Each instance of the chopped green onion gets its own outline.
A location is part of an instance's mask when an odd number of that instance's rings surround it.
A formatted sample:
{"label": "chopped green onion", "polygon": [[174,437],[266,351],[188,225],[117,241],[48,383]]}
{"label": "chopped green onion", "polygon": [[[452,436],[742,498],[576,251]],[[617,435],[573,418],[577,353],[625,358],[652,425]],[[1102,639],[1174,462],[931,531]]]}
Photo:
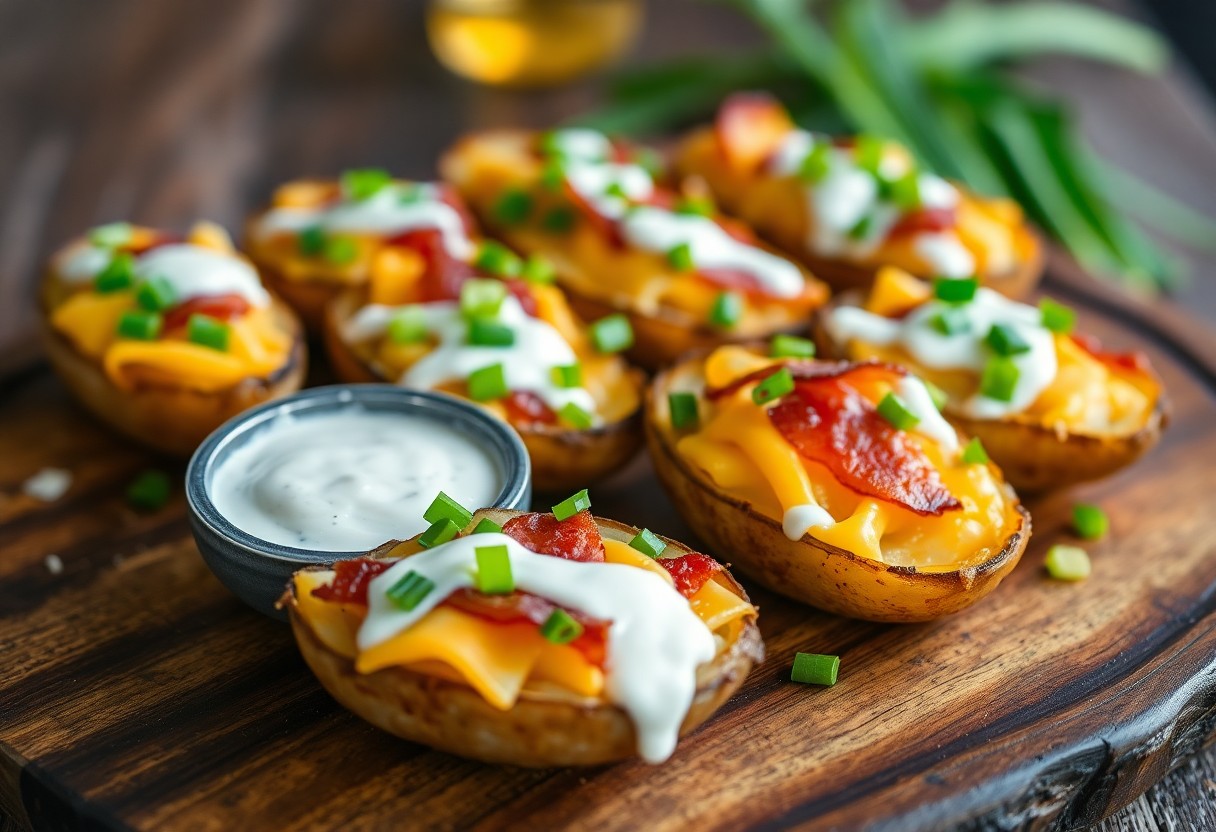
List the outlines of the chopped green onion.
{"label": "chopped green onion", "polygon": [[502,527],[494,521],[488,518],[482,518],[474,528],[472,534],[502,533]]}
{"label": "chopped green onion", "polygon": [[552,513],[557,520],[563,521],[582,511],[590,509],[591,503],[587,489],[583,489],[575,494],[552,507]]}
{"label": "chopped green onion", "polygon": [[965,464],[986,464],[990,461],[987,453],[978,437],[973,437],[964,448],[961,454],[961,461]]}
{"label": "chopped green onion", "polygon": [[540,627],[540,634],[551,643],[561,645],[567,644],[578,638],[584,632],[584,627],[565,611],[559,608],[554,610]]}
{"label": "chopped green onion", "polygon": [[510,189],[501,195],[494,207],[493,212],[497,220],[508,225],[519,225],[527,220],[533,209],[533,200],[530,194],[525,191],[517,189]]}
{"label": "chopped green onion", "polygon": [[790,675],[791,681],[800,683],[831,686],[837,682],[840,660],[838,656],[797,652]]}
{"label": "chopped green onion", "polygon": [[118,252],[113,256],[108,264],[99,272],[94,281],[94,287],[97,292],[105,294],[123,290],[132,286],[134,281],[134,257],[128,252]]}
{"label": "chopped green onion", "polygon": [[887,183],[890,201],[903,211],[908,212],[914,211],[920,208],[922,204],[922,198],[920,188],[920,178],[918,172],[913,169],[903,175]]}
{"label": "chopped green onion", "polygon": [[326,261],[336,265],[345,265],[353,262],[357,259],[359,252],[359,246],[353,238],[345,236],[336,236],[325,239],[323,256]]}
{"label": "chopped green onion", "polygon": [[423,197],[423,189],[418,183],[406,183],[401,186],[398,191],[398,204],[405,205],[413,204],[422,201]]}
{"label": "chopped green onion", "polygon": [[444,492],[440,491],[436,497],[423,514],[423,519],[432,524],[442,519],[452,520],[461,530],[472,520],[472,513]]}
{"label": "chopped green onion", "polygon": [[656,535],[648,529],[643,528],[630,542],[629,546],[653,559],[659,558],[663,553],[668,545]]}
{"label": "chopped green onion", "polygon": [[986,344],[998,355],[1006,356],[1024,353],[1030,350],[1031,346],[1019,332],[1013,326],[998,323],[992,326],[985,339]]}
{"label": "chopped green onion", "polygon": [[795,387],[793,375],[787,367],[782,367],[759,383],[752,391],[753,401],[758,405],[764,405],[792,391]]}
{"label": "chopped green onion", "polygon": [[465,281],[460,289],[460,309],[465,318],[493,318],[497,316],[508,293],[506,284],[496,279],[473,278]]}
{"label": "chopped green onion", "polygon": [[479,592],[489,595],[505,595],[514,592],[515,587],[507,545],[475,547],[475,556],[477,564],[476,584]]}
{"label": "chopped green onion", "polygon": [[857,240],[863,240],[869,236],[873,222],[873,215],[866,215],[861,218],[853,227],[848,230],[847,234],[850,239]]}
{"label": "chopped green onion", "polygon": [[565,389],[576,388],[582,386],[582,369],[580,364],[576,363],[571,365],[557,366],[552,367],[550,371],[551,377],[555,385]]}
{"label": "chopped green onion", "polygon": [[737,325],[743,314],[743,297],[736,292],[724,291],[717,295],[709,313],[709,322],[714,326],[724,329],[730,329]]}
{"label": "chopped green onion", "polygon": [[620,313],[610,315],[595,322],[589,328],[589,334],[594,345],[600,353],[617,353],[627,349],[633,345],[634,337],[631,325],[627,317]]}
{"label": "chopped green onion", "polygon": [[857,166],[877,176],[880,171],[883,160],[885,148],[885,142],[881,137],[864,134],[858,136],[856,140],[854,158]]}
{"label": "chopped green onion", "polygon": [[563,162],[559,159],[550,159],[543,165],[540,181],[541,186],[545,189],[551,191],[557,191],[561,189],[565,179],[565,171]]}
{"label": "chopped green onion", "polygon": [[190,316],[187,323],[187,338],[191,342],[223,352],[228,350],[231,329],[229,325],[223,321],[207,315],[196,313]]}
{"label": "chopped green onion", "polygon": [[1056,580],[1069,581],[1078,581],[1087,578],[1091,572],[1091,564],[1087,552],[1079,547],[1061,544],[1055,544],[1049,548],[1045,561],[1045,566],[1049,576]]}
{"label": "chopped green onion", "polygon": [[301,255],[312,257],[320,255],[325,250],[326,234],[323,228],[317,224],[303,229],[299,233],[297,239],[297,246]]}
{"label": "chopped green onion", "polygon": [[585,430],[589,429],[593,426],[594,422],[592,415],[576,404],[572,402],[568,402],[560,408],[557,414],[560,420],[566,424],[579,430]]}
{"label": "chopped green onion", "polygon": [[606,188],[604,192],[605,196],[621,199],[627,199],[628,195],[621,184],[618,182],[611,182]]}
{"label": "chopped green onion", "polygon": [[156,339],[160,333],[163,325],[163,320],[160,314],[145,310],[129,310],[122,313],[117,323],[117,332],[120,337],[136,340],[150,341]]}
{"label": "chopped green onion", "polygon": [[906,405],[901,399],[892,392],[888,392],[877,405],[877,413],[898,430],[910,430],[916,426],[920,420]]}
{"label": "chopped green onion", "polygon": [[159,509],[167,503],[171,492],[171,485],[169,476],[164,472],[157,470],[146,470],[141,473],[128,485],[125,494],[128,503],[138,509],[151,511]]}
{"label": "chopped green onion", "polygon": [[940,413],[948,402],[948,394],[938,386],[927,380],[921,379],[922,383],[925,387],[935,407]]}
{"label": "chopped green onion", "polygon": [[971,278],[963,279],[939,278],[934,281],[934,295],[940,300],[952,303],[964,303],[972,301],[978,289],[978,280]]}
{"label": "chopped green onion", "polygon": [[497,363],[474,371],[468,378],[467,383],[469,395],[474,401],[483,402],[501,398],[507,395],[508,391],[503,364]]}
{"label": "chopped green onion", "polygon": [[382,169],[370,168],[345,171],[341,177],[341,184],[343,192],[351,199],[359,201],[366,200],[377,194],[392,181],[391,175]]}
{"label": "chopped green onion", "polygon": [[666,256],[668,262],[674,270],[681,272],[690,271],[694,268],[694,263],[690,244],[686,243],[681,243],[668,251]]}
{"label": "chopped green onion", "polygon": [[998,401],[1008,402],[1012,400],[1014,391],[1021,373],[1010,357],[997,356],[988,360],[981,375],[980,394],[985,397]]}
{"label": "chopped green onion", "polygon": [[162,277],[154,277],[141,283],[136,292],[137,303],[142,307],[150,311],[161,312],[171,307],[177,302],[176,293],[172,284]]}
{"label": "chopped green onion", "polygon": [[129,243],[133,235],[133,228],[128,222],[116,222],[99,226],[91,230],[88,235],[89,243],[102,248],[115,248]]}
{"label": "chopped green onion", "polygon": [[679,391],[669,393],[668,398],[670,418],[673,429],[678,430],[695,427],[699,424],[699,418],[698,401],[696,395],[691,392]]}
{"label": "chopped green onion", "polygon": [[691,198],[693,197],[684,198],[677,202],[675,210],[677,214],[693,216],[712,217],[715,213],[715,207],[712,201],[703,197]]}
{"label": "chopped green onion", "polygon": [[1049,298],[1042,298],[1039,304],[1042,326],[1053,332],[1061,334],[1068,334],[1073,331],[1076,319],[1076,314],[1074,310]]}
{"label": "chopped green onion", "polygon": [[524,263],[520,276],[529,283],[540,284],[552,284],[556,278],[556,270],[552,263],[543,257],[534,254],[528,257]]}
{"label": "chopped green onion", "polygon": [[944,335],[954,335],[968,332],[972,326],[965,309],[957,307],[948,307],[930,317],[929,323],[932,328]]}
{"label": "chopped green onion", "polygon": [[475,317],[469,321],[468,334],[468,344],[476,346],[509,347],[515,344],[515,331],[507,325],[492,319]]}
{"label": "chopped green onion", "polygon": [[831,166],[831,145],[826,142],[817,142],[803,160],[799,167],[798,175],[800,179],[812,185],[820,182],[829,173]]}
{"label": "chopped green onion", "polygon": [[1090,504],[1076,504],[1073,509],[1073,526],[1079,536],[1084,539],[1091,540],[1102,538],[1107,534],[1109,527],[1109,519],[1105,512],[1098,506]]}
{"label": "chopped green onion", "polygon": [[397,608],[407,612],[414,610],[435,588],[435,583],[418,572],[411,570],[389,588],[386,592],[387,597]]}
{"label": "chopped green onion", "polygon": [[435,522],[418,537],[418,544],[424,548],[431,548],[450,541],[455,538],[462,528],[449,518],[445,518]]}
{"label": "chopped green onion", "polygon": [[574,227],[577,217],[573,209],[567,206],[559,206],[551,209],[545,214],[541,221],[541,225],[544,230],[555,233],[566,233]]}
{"label": "chopped green onion", "polygon": [[500,277],[511,277],[518,276],[522,270],[522,262],[516,254],[506,247],[493,241],[484,241],[481,245],[474,261],[475,268],[485,273]]}
{"label": "chopped green onion", "polygon": [[816,352],[815,344],[809,339],[786,334],[777,334],[771,339],[769,353],[770,357],[811,358],[815,356]]}
{"label": "chopped green onion", "polygon": [[420,306],[408,306],[394,312],[387,325],[387,334],[391,342],[397,344],[411,344],[424,342],[429,337],[425,312]]}

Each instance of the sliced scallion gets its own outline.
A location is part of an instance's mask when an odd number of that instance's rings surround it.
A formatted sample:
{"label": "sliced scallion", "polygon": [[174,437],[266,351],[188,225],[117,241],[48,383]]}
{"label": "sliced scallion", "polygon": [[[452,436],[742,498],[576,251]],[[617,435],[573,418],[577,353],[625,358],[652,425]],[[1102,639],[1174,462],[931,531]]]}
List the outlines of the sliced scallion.
{"label": "sliced scallion", "polygon": [[172,284],[162,277],[154,277],[141,283],[136,291],[136,301],[143,308],[150,311],[161,312],[171,307],[177,302],[176,293]]}
{"label": "sliced scallion", "polygon": [[1097,505],[1081,503],[1073,506],[1073,527],[1081,538],[1089,540],[1095,540],[1103,537],[1107,534],[1109,527],[1109,520],[1107,514]]}
{"label": "sliced scallion", "polygon": [[391,175],[383,169],[373,168],[351,170],[344,172],[341,177],[341,186],[345,195],[352,200],[360,201],[368,199],[374,196],[391,183],[392,179]]}
{"label": "sliced scallion", "polygon": [[668,545],[656,535],[648,529],[643,528],[630,542],[629,546],[653,559],[659,558],[663,553]]}
{"label": "sliced scallion", "polygon": [[831,686],[837,682],[840,660],[838,656],[797,652],[790,675],[791,680],[798,683]]}
{"label": "sliced scallion", "polygon": [[476,346],[507,347],[515,345],[515,331],[510,327],[494,319],[475,317],[469,321],[468,334],[468,344]]}
{"label": "sliced scallion", "polygon": [[551,643],[561,645],[570,643],[577,639],[584,631],[584,626],[562,609],[555,609],[540,627],[540,634]]}
{"label": "sliced scallion", "polygon": [[904,401],[892,392],[888,392],[880,401],[877,407],[877,413],[898,430],[912,430],[920,421],[919,417],[908,408]]}
{"label": "sliced scallion", "polygon": [[224,353],[228,350],[231,332],[230,326],[225,322],[207,315],[196,313],[190,316],[187,323],[187,337],[189,341]]}
{"label": "sliced scallion", "polygon": [[435,588],[435,582],[415,571],[411,570],[389,588],[386,592],[386,596],[397,608],[407,612],[414,610]]}
{"label": "sliced scallion", "polygon": [[109,262],[97,275],[94,280],[94,287],[97,292],[106,294],[130,288],[134,282],[134,258],[130,252],[117,252]]}
{"label": "sliced scallion", "polygon": [[668,251],[666,256],[669,264],[674,270],[681,272],[691,271],[695,265],[693,260],[691,246],[687,243],[680,243]]}
{"label": "sliced scallion", "polygon": [[135,508],[150,511],[159,509],[167,503],[171,492],[171,484],[169,476],[164,471],[154,470],[146,470],[141,473],[128,485],[125,494],[128,503]]}
{"label": "sliced scallion", "polygon": [[980,395],[998,401],[1007,402],[1012,401],[1013,396],[1020,374],[1016,365],[1010,358],[1003,356],[994,356],[988,360],[981,374]]}
{"label": "sliced scallion", "polygon": [[551,510],[555,518],[560,521],[565,521],[579,512],[590,509],[591,503],[587,489],[583,489],[570,497],[553,506]]}
{"label": "sliced scallion", "polygon": [[1076,314],[1074,310],[1049,298],[1042,298],[1039,304],[1042,326],[1050,331],[1061,334],[1069,334],[1074,330],[1076,319]]}
{"label": "sliced scallion", "polygon": [[589,429],[593,426],[594,422],[593,416],[581,407],[573,402],[568,402],[559,409],[557,414],[561,422],[569,426],[579,430],[585,430]]}
{"label": "sliced scallion", "polygon": [[752,397],[755,404],[764,405],[793,391],[795,385],[793,375],[787,367],[783,367],[761,381],[752,391]]}
{"label": "sliced scallion", "polygon": [[467,383],[470,398],[480,402],[498,399],[507,395],[508,391],[503,363],[497,363],[473,371],[468,378]]}
{"label": "sliced scallion", "polygon": [[1006,356],[1020,354],[1030,351],[1031,345],[1014,327],[1006,324],[997,323],[992,325],[984,341],[997,355]]}
{"label": "sliced scallion", "polygon": [[1049,548],[1045,560],[1045,566],[1049,576],[1056,580],[1069,581],[1078,581],[1087,578],[1091,572],[1091,563],[1087,552],[1079,547],[1061,544],[1055,544]]}
{"label": "sliced scallion", "polygon": [[473,529],[472,534],[478,534],[501,533],[502,529],[501,525],[488,518],[482,518]]}
{"label": "sliced scallion", "polygon": [[715,299],[709,314],[709,321],[713,326],[723,329],[731,329],[737,325],[743,314],[743,299],[741,295],[735,292],[725,291],[719,293]]}
{"label": "sliced scallion", "polygon": [[697,397],[694,393],[685,391],[670,392],[668,398],[671,426],[676,430],[682,430],[696,427],[699,423],[699,409]]}
{"label": "sliced scallion", "polygon": [[595,322],[589,328],[589,334],[594,345],[600,353],[615,353],[623,351],[632,346],[634,341],[633,331],[628,319],[621,313],[610,315]]}
{"label": "sliced scallion", "polygon": [[938,278],[934,283],[934,294],[937,299],[951,303],[965,303],[973,300],[978,288],[978,280],[971,278]]}
{"label": "sliced scallion", "polygon": [[577,388],[582,385],[582,369],[580,364],[576,363],[571,365],[557,366],[552,367],[550,371],[551,377],[555,385],[564,389]]}
{"label": "sliced scallion", "polygon": [[158,337],[163,326],[163,319],[159,313],[138,309],[136,310],[127,310],[120,315],[117,325],[117,333],[120,337],[135,340],[149,341],[154,340]]}
{"label": "sliced scallion", "polygon": [[424,513],[423,519],[432,524],[442,519],[452,520],[461,530],[472,520],[472,513],[444,492],[440,491],[436,497]]}
{"label": "sliced scallion", "polygon": [[418,538],[418,544],[424,548],[431,548],[450,541],[456,537],[461,528],[457,523],[447,517],[435,522],[424,531]]}
{"label": "sliced scallion", "polygon": [[501,244],[491,241],[486,241],[481,244],[474,262],[475,268],[485,273],[501,277],[511,277],[518,276],[522,270],[522,262],[516,254]]}
{"label": "sliced scallion", "polygon": [[961,456],[961,461],[965,464],[971,465],[976,464],[988,464],[989,458],[979,438],[974,436],[963,449]]}
{"label": "sliced scallion", "polygon": [[479,592],[489,595],[504,595],[514,592],[515,586],[507,545],[475,547],[475,557],[477,565],[476,583]]}
{"label": "sliced scallion", "polygon": [[506,191],[500,196],[493,209],[493,214],[497,220],[507,225],[520,225],[527,220],[533,209],[533,199],[528,192],[518,189],[511,189]]}
{"label": "sliced scallion", "polygon": [[387,334],[390,341],[396,344],[409,344],[420,343],[426,340],[429,336],[424,309],[419,306],[408,306],[395,311],[387,324]]}
{"label": "sliced scallion", "polygon": [[128,222],[115,222],[96,227],[89,232],[88,239],[92,245],[102,248],[116,248],[130,242],[132,238],[134,229]]}
{"label": "sliced scallion", "polygon": [[479,318],[491,319],[498,315],[500,308],[508,293],[506,285],[501,280],[472,278],[467,280],[462,284],[460,294],[460,310],[465,317],[470,319]]}

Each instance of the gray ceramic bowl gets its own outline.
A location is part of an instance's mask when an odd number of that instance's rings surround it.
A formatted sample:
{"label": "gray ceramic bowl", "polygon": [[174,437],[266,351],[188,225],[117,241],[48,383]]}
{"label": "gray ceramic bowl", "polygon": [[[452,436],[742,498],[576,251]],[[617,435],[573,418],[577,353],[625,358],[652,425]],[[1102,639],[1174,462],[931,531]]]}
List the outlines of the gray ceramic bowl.
{"label": "gray ceramic bowl", "polygon": [[333,385],[309,389],[246,411],[218,428],[197,448],[187,468],[185,486],[191,529],[202,556],[213,573],[230,590],[257,611],[285,621],[285,615],[273,607],[293,573],[303,566],[359,556],[362,552],[321,552],[281,545],[259,539],[236,527],[218,512],[209,495],[214,473],[229,455],[284,412],[302,418],[356,405],[375,412],[391,412],[432,418],[467,435],[483,446],[497,463],[505,485],[493,505],[500,508],[527,509],[531,498],[531,469],[526,447],[511,427],[468,402],[446,394],[409,390],[391,385]]}

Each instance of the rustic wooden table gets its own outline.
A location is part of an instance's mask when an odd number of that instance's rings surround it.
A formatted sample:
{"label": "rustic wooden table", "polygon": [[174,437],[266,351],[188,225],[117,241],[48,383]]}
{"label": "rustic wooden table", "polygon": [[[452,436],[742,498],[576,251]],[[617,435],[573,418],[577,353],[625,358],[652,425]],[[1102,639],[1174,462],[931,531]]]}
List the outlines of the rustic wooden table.
{"label": "rustic wooden table", "polygon": [[[314,0],[212,0],[206,3],[167,3],[162,0],[63,0],[39,3],[0,0],[0,380],[39,362],[32,332],[32,284],[42,258],[63,239],[99,221],[126,218],[174,227],[202,215],[232,226],[279,181],[303,173],[330,173],[355,165],[385,165],[405,175],[430,176],[437,153],[460,131],[502,123],[545,124],[578,111],[593,100],[594,86],[583,85],[545,94],[500,93],[463,84],[436,65],[423,40],[420,2],[373,0],[335,4]],[[1078,102],[1088,132],[1103,155],[1209,213],[1216,214],[1216,128],[1208,103],[1181,68],[1160,79],[1137,78],[1098,67],[1061,61],[1042,64],[1031,74]],[[1101,829],[1216,829],[1216,752],[1195,757]],[[750,37],[727,11],[687,0],[650,3],[650,23],[636,54],[654,58],[722,46]],[[1216,321],[1216,256],[1191,257],[1196,279],[1179,298],[1195,314]]]}

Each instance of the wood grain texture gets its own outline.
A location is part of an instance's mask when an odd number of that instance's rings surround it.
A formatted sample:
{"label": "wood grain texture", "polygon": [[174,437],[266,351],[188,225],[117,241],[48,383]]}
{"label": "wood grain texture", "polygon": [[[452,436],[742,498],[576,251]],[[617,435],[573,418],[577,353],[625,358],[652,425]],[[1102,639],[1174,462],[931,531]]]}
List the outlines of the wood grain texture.
{"label": "wood grain texture", "polygon": [[[251,825],[356,827],[360,816],[350,788],[396,823],[419,817],[410,806],[458,805],[465,814],[436,818],[494,826],[499,804],[536,823],[598,806],[635,780],[644,782],[636,817],[679,825],[691,797],[722,826],[744,820],[841,822],[848,801],[887,806],[893,823],[941,828],[957,820],[973,828],[1082,824],[1131,798],[1210,732],[1210,690],[1179,685],[1187,661],[1216,654],[1209,642],[1168,641],[1169,626],[1195,629],[1211,622],[1199,599],[1213,576],[1181,567],[1179,557],[1216,549],[1182,499],[1210,493],[1211,478],[1178,479],[1199,457],[1192,442],[1211,428],[1210,414],[1177,420],[1166,444],[1133,473],[1079,492],[1127,510],[1111,542],[1098,549],[1099,581],[1081,589],[1110,595],[1108,608],[1080,615],[1037,571],[1048,538],[1062,528],[1068,497],[1036,505],[1036,545],[1011,582],[990,601],[1002,641],[963,619],[886,638],[871,626],[811,617],[775,599],[762,599],[772,658],[738,699],[682,752],[713,759],[708,772],[740,774],[722,783],[703,779],[684,762],[657,774],[635,767],[553,777],[476,767],[394,742],[339,711],[307,676],[284,631],[247,613],[212,580],[186,538],[180,503],[150,518],[124,508],[120,486],[151,460],[117,442],[68,403],[60,387],[33,370],[32,277],[50,248],[92,223],[121,217],[179,226],[203,214],[233,227],[284,178],[359,164],[387,164],[405,174],[428,175],[436,154],[458,131],[497,124],[542,125],[577,111],[592,98],[588,85],[541,96],[494,92],[463,85],[435,66],[421,38],[419,1],[365,0],[341,15],[322,0],[224,0],[174,4],[145,0],[18,2],[0,2],[0,377],[0,757],[0,829],[25,828],[30,806],[45,827],[243,828]],[[1081,105],[1087,129],[1106,156],[1200,207],[1216,208],[1216,136],[1210,112],[1180,69],[1161,82],[1061,61],[1034,74]],[[1211,828],[1215,754],[1192,759],[1103,829]],[[711,4],[665,0],[650,5],[651,25],[638,51],[649,57],[744,43],[755,36]],[[1160,310],[1152,316],[1173,341],[1155,346],[1188,391],[1180,405],[1210,404],[1210,364],[1192,353],[1210,334]],[[840,650],[846,657],[846,680],[829,692],[798,690],[780,680],[795,649]],[[622,515],[640,495],[657,530],[679,530],[640,464],[596,497]],[[66,500],[45,508],[15,494],[21,480],[48,462],[70,467],[77,477]],[[874,725],[891,732],[886,779],[856,787]],[[1214,261],[1193,257],[1200,278],[1184,297],[1191,309],[1216,317]],[[1021,785],[1012,805],[981,789],[949,811],[943,806],[972,775]],[[1053,699],[1037,710],[1028,703],[1046,684],[1093,678],[1078,702]],[[983,692],[974,708],[955,711],[925,693],[960,685]],[[996,649],[1042,666],[1032,678],[1004,681]],[[1091,746],[1068,746],[1068,731],[1090,729],[1101,719],[1117,727]],[[1106,546],[1135,548],[1138,558],[1111,582]],[[1073,643],[1042,638],[1041,631],[1079,614]],[[1074,653],[1092,632],[1109,637],[1102,651],[1077,665]],[[1130,621],[1121,617],[1132,590],[1148,593],[1149,604]],[[1008,595],[1030,598],[1025,616],[996,613]],[[1144,724],[1170,724],[1176,714],[1187,731],[1144,736]],[[717,810],[757,788],[765,797],[731,813]],[[1119,706],[1147,693],[1159,706],[1132,714]],[[992,732],[1008,737],[1023,767],[991,741]],[[1130,648],[1149,636],[1163,649],[1146,656]],[[908,678],[869,697],[859,685]],[[43,559],[52,552],[63,558],[64,573],[52,575]],[[803,716],[792,728],[777,717],[795,705]],[[956,743],[939,742],[942,731],[970,731]],[[790,774],[790,789],[768,788]],[[1156,518],[1141,534],[1139,517]]]}

